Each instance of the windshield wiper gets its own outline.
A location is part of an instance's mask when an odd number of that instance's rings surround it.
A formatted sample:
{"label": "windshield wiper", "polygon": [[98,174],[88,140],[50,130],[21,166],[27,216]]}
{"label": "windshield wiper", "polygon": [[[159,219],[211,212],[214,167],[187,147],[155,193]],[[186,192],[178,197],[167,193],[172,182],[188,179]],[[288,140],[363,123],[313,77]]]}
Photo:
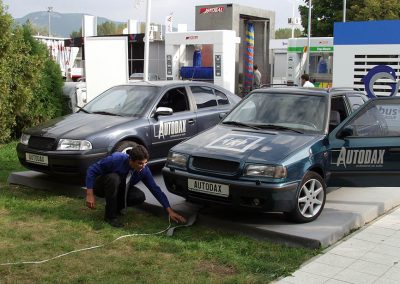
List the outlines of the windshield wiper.
{"label": "windshield wiper", "polygon": [[83,112],[87,113],[91,114],[89,113],[92,113],[83,108],[79,106],[75,106],[77,107],[79,111],[83,111]]}
{"label": "windshield wiper", "polygon": [[257,127],[264,129],[270,129],[283,130],[287,130],[302,134],[304,133],[300,131],[292,128],[278,125],[270,124],[257,124]]}
{"label": "windshield wiper", "polygon": [[118,114],[105,111],[95,111],[91,113],[96,114],[101,114],[105,115],[118,116],[122,116]]}
{"label": "windshield wiper", "polygon": [[241,126],[254,129],[258,130],[262,129],[258,127],[251,124],[248,124],[236,121],[223,121],[222,124],[227,124],[232,125]]}

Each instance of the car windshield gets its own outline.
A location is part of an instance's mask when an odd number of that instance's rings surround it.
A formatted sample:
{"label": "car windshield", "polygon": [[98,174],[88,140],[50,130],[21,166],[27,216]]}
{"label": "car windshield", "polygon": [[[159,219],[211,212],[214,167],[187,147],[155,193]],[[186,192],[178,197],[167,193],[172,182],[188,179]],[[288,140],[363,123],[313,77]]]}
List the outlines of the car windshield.
{"label": "car windshield", "polygon": [[159,92],[159,87],[152,86],[126,85],[114,87],[106,91],[95,98],[82,109],[84,112],[104,114],[108,115],[127,116],[142,116],[149,106],[154,100]]}
{"label": "car windshield", "polygon": [[251,126],[261,129],[281,130],[305,133],[323,133],[324,129],[327,109],[328,97],[309,95],[290,94],[278,93],[257,92],[251,95],[241,102],[239,106],[226,116],[222,122],[224,124],[235,125],[239,127]]}

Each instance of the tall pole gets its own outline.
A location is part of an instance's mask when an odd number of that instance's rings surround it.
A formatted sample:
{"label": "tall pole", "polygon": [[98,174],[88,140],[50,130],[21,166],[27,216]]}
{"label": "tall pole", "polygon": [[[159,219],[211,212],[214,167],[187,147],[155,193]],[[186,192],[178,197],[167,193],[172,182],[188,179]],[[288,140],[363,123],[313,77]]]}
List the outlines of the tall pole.
{"label": "tall pole", "polygon": [[308,23],[308,37],[307,52],[306,69],[306,73],[309,74],[309,66],[310,55],[311,39],[311,18],[312,12],[311,14],[312,4],[312,0],[309,0]]}
{"label": "tall pole", "polygon": [[343,0],[343,22],[346,22],[346,0]]}
{"label": "tall pole", "polygon": [[51,12],[53,11],[53,7],[49,6],[51,7],[48,7],[48,35],[50,38],[51,34]]}
{"label": "tall pole", "polygon": [[144,81],[148,81],[148,77],[149,53],[149,47],[150,27],[150,16],[151,4],[151,0],[147,0],[147,7],[146,22],[145,33],[144,60]]}
{"label": "tall pole", "polygon": [[294,34],[295,24],[294,26],[295,22],[294,24],[295,18],[295,0],[293,0],[292,5],[292,24],[291,22],[292,27],[292,31],[291,38],[294,38]]}

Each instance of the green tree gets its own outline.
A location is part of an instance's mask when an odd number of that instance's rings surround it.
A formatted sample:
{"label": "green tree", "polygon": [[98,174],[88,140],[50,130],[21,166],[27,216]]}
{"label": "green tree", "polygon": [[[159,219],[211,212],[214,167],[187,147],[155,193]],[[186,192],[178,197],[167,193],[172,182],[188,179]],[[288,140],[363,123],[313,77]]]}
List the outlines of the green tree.
{"label": "green tree", "polygon": [[40,26],[31,22],[32,21],[28,20],[24,24],[30,26],[32,31],[32,35],[48,36],[48,27]]}
{"label": "green tree", "polygon": [[31,26],[27,25],[23,27],[14,25],[12,17],[7,12],[2,0],[0,0],[0,110],[0,143],[7,142],[9,139],[18,137],[21,129],[38,123],[61,114],[61,107],[62,103],[61,95],[62,81],[61,72],[55,62],[53,62],[49,56],[46,46],[33,39]]}
{"label": "green tree", "polygon": [[70,38],[73,38],[82,37],[82,28],[80,28],[79,31],[74,31],[70,34]]}
{"label": "green tree", "polygon": [[97,25],[97,33],[99,36],[108,35],[122,34],[123,30],[125,26],[124,24],[117,25],[117,24],[113,22],[108,21],[106,22],[102,23],[104,24]]}
{"label": "green tree", "polygon": [[50,58],[47,47],[32,37],[32,27],[29,25],[24,25],[23,28],[25,42],[30,48],[30,56],[35,59],[39,66],[39,71],[35,78],[36,84],[32,86],[32,98],[27,102],[26,107],[30,110],[18,114],[16,118],[17,123],[14,131],[16,136],[19,136],[23,128],[38,124],[44,121],[61,115],[67,113],[66,101],[62,94],[63,81],[61,71],[59,65]]}
{"label": "green tree", "polygon": [[[343,15],[342,8],[343,10],[343,1],[319,0],[313,0],[312,3],[311,31],[312,37],[333,36],[333,23],[335,22],[342,21]],[[308,16],[309,8],[308,10],[309,0],[303,0],[307,4],[304,6],[299,6],[299,13],[300,11],[302,25],[304,29],[304,35],[308,35]]]}
{"label": "green tree", "polygon": [[[292,34],[292,29],[290,28],[280,28],[275,31],[275,39],[286,39],[291,38]],[[294,31],[294,37],[300,37],[302,34],[301,30],[297,28]]]}
{"label": "green tree", "polygon": [[24,41],[22,28],[17,27],[13,29],[13,19],[6,11],[2,1],[0,0],[0,90],[0,142],[5,142],[12,136],[13,129],[16,125],[16,116],[26,110],[26,105],[32,95],[32,88],[35,84],[34,79],[38,72],[38,65],[33,59],[28,56],[29,48]]}
{"label": "green tree", "polygon": [[[98,25],[97,26],[97,36],[114,35],[123,34],[123,29],[125,28],[125,24],[121,24],[117,25],[117,24],[113,22],[107,21],[102,24]],[[71,38],[81,37],[82,35],[82,28],[80,28],[79,31],[73,31],[70,35]]]}
{"label": "green tree", "polygon": [[396,20],[400,18],[400,0],[364,0],[364,6],[356,2],[350,2],[350,6],[348,8],[348,14],[352,20],[359,21],[384,20]]}
{"label": "green tree", "polygon": [[[346,13],[346,21],[362,21],[375,20],[400,19],[400,0],[352,0],[346,2],[347,6]],[[343,1],[321,0],[313,0],[312,3],[311,35],[315,37],[320,36],[333,36],[333,30],[334,22],[339,22],[343,21]],[[306,5],[299,6],[302,24],[304,31],[304,35],[308,34],[308,10],[309,0],[304,0]]]}

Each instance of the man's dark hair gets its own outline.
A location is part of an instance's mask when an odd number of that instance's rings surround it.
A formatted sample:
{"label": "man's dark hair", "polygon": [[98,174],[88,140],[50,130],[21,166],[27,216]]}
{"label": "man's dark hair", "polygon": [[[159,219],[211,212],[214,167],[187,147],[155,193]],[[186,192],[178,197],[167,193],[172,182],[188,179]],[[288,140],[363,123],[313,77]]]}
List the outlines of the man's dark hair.
{"label": "man's dark hair", "polygon": [[307,74],[302,74],[301,76],[301,80],[302,79],[306,81],[309,81],[310,79],[309,75]]}
{"label": "man's dark hair", "polygon": [[136,145],[138,146],[134,146],[128,153],[129,153],[130,160],[139,160],[137,161],[148,160],[149,158],[149,154],[146,148],[142,145]]}
{"label": "man's dark hair", "polygon": [[254,70],[257,70],[258,69],[258,65],[256,64],[254,64],[253,67]]}

